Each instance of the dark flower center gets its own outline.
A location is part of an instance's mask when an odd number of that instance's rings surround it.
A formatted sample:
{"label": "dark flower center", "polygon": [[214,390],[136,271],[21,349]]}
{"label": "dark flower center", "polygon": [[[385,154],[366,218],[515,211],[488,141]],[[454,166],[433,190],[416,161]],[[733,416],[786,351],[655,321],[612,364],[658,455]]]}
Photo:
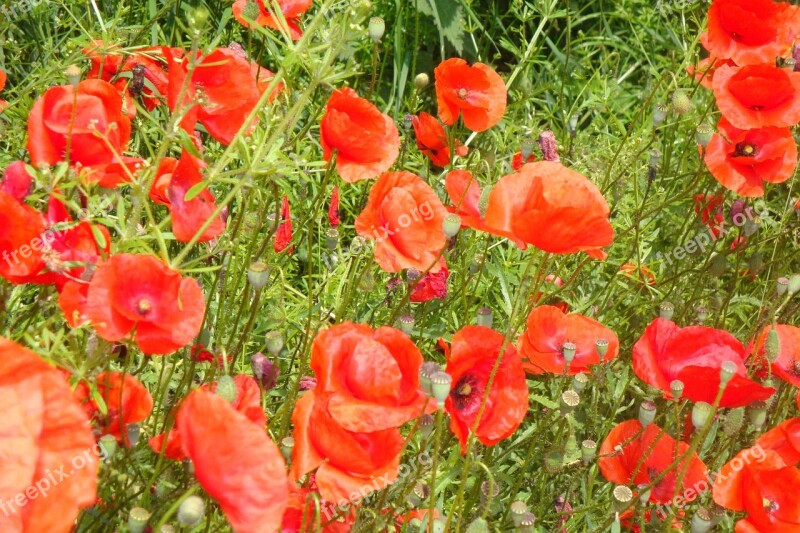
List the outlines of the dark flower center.
{"label": "dark flower center", "polygon": [[477,376],[468,372],[461,377],[452,389],[450,396],[458,411],[466,415],[470,415],[477,412],[481,406],[482,397]]}
{"label": "dark flower center", "polygon": [[735,149],[735,153],[737,156],[748,157],[754,157],[757,153],[757,147],[751,143],[741,142],[736,145]]}
{"label": "dark flower center", "polygon": [[467,96],[468,93],[466,89],[462,87],[457,90],[457,95],[460,99],[465,100]]}
{"label": "dark flower center", "polygon": [[146,316],[152,308],[152,304],[147,299],[143,299],[139,301],[137,308],[138,313],[142,315],[142,316]]}

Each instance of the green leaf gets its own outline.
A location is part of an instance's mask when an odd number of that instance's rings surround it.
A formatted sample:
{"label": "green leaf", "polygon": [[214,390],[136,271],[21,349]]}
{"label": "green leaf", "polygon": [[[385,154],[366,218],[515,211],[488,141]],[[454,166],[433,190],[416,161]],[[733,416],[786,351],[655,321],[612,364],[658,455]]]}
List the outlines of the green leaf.
{"label": "green leaf", "polygon": [[190,188],[185,195],[184,200],[188,202],[198,196],[202,191],[206,189],[206,184],[203,180]]}
{"label": "green leaf", "polygon": [[433,17],[440,35],[440,39],[446,39],[455,48],[459,55],[462,55],[464,51],[466,34],[463,28],[462,22],[464,17],[463,9],[459,2],[452,0],[415,0],[414,3],[420,13]]}

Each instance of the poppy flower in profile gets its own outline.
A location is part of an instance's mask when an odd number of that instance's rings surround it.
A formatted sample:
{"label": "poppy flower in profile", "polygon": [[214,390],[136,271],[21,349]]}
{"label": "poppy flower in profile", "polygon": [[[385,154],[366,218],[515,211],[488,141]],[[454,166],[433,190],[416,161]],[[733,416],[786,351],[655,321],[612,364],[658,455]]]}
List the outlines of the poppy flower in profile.
{"label": "poppy flower in profile", "polygon": [[24,161],[15,161],[7,166],[3,174],[2,182],[0,180],[0,190],[15,198],[21,204],[30,193],[33,185],[33,177],[27,172]]}
{"label": "poppy flower in profile", "polygon": [[327,103],[326,111],[320,122],[320,140],[323,150],[323,159],[329,163],[336,151],[336,169],[341,178],[350,183],[373,178],[386,171],[393,165],[399,154],[400,142],[398,130],[393,120],[387,115],[380,112],[377,107],[365,99],[358,96],[353,89],[346,87],[334,91]]}
{"label": "poppy flower in profile", "polygon": [[[477,439],[485,445],[492,446],[513,434],[524,418],[528,408],[528,389],[522,362],[513,344],[504,341],[503,335],[489,328],[481,326],[466,326],[454,334],[450,347],[441,338],[439,343],[444,349],[447,361],[446,371],[452,378],[451,391],[444,405],[451,418],[450,427],[459,440],[463,455],[469,434],[474,428]],[[479,421],[478,415],[484,400],[490,376],[499,357],[500,362]]]}
{"label": "poppy flower in profile", "polygon": [[[203,180],[202,169],[206,163],[183,150],[180,160],[168,157],[164,158],[159,166],[150,193],[150,199],[168,207],[171,215],[173,233],[179,242],[190,242],[216,211],[215,198],[212,192],[205,188],[197,194],[193,193],[191,200],[186,200],[186,194]],[[225,229],[225,222],[218,214],[202,232],[196,242],[207,242],[221,235]]]}
{"label": "poppy flower in profile", "polygon": [[339,192],[338,187],[334,186],[331,194],[328,212],[328,216],[329,224],[334,228],[338,227],[340,223]]}
{"label": "poppy flower in profile", "polygon": [[714,0],[708,11],[707,22],[709,29],[700,36],[701,44],[714,56],[730,59],[738,65],[745,65],[757,63],[771,63],[785,52],[790,49],[800,25],[797,13],[789,3],[769,0]]}
{"label": "poppy flower in profile", "polygon": [[[123,111],[122,98],[114,86],[102,80],[84,80],[75,88],[71,85],[53,87],[47,90],[34,104],[28,117],[28,137],[27,148],[31,158],[31,164],[36,167],[51,166],[68,159],[86,181],[110,188],[129,181],[141,163],[141,159],[124,156],[131,134],[130,118]],[[64,154],[69,145],[70,154]]]}
{"label": "poppy flower in profile", "polygon": [[[169,354],[190,343],[199,334],[205,310],[205,301],[201,287],[194,279],[182,276],[155,257],[148,255],[116,254],[98,267],[90,283],[86,312],[99,337],[115,343],[131,337],[145,354]],[[136,273],[135,279],[131,277],[131,273]]]}
{"label": "poppy flower in profile", "polygon": [[507,93],[505,82],[490,66],[477,62],[470,67],[464,59],[452,58],[442,62],[434,69],[435,83],[439,117],[445,125],[453,125],[461,114],[465,126],[472,131],[479,132],[485,131],[497,124],[504,115],[507,102]]}
{"label": "poppy flower in profile", "polygon": [[[10,340],[0,337],[0,402],[3,414],[0,418],[0,434],[3,440],[3,450],[0,454],[0,492],[3,496],[4,506],[0,518],[0,531],[15,533],[42,532],[66,533],[72,530],[80,510],[95,504],[97,490],[98,458],[95,452],[95,440],[86,414],[74,397],[61,371],[51,366],[37,355]],[[27,498],[27,503],[21,506],[5,501],[17,494],[24,494],[41,481],[64,469],[75,470],[55,484],[50,484],[46,497]]]}
{"label": "poppy flower in profile", "polygon": [[[577,313],[566,314],[556,306],[544,305],[533,309],[527,318],[526,329],[520,337],[517,346],[523,361],[523,366],[526,371],[536,375],[546,373],[563,374],[565,370],[564,350],[566,345],[568,350],[575,348],[574,357],[568,366],[568,375],[590,372],[590,366],[607,362],[615,358],[619,351],[619,343],[617,335],[611,330],[593,319]],[[601,356],[598,352],[597,341],[607,341],[607,351]]]}
{"label": "poppy flower in profile", "polygon": [[775,361],[771,363],[773,373],[788,383],[800,388],[800,328],[794,326],[778,324],[774,326],[770,325],[765,327],[755,339],[754,348],[754,353],[766,360],[766,345],[768,334],[774,327],[777,331],[780,342],[780,351]]}
{"label": "poppy flower in profile", "polygon": [[714,74],[721,65],[736,66],[736,63],[728,59],[723,59],[712,56],[701,60],[697,65],[688,66],[686,70],[688,74],[701,83],[699,84],[707,89],[711,90],[713,86],[713,78]]}
{"label": "poppy flower in profile", "polygon": [[[415,133],[417,146],[422,153],[429,157],[432,163],[438,167],[444,167],[450,164],[451,158],[448,137],[440,121],[426,112],[420,112],[420,115],[412,117],[412,123]],[[468,148],[456,140],[455,145],[457,155],[464,157],[468,154]]]}
{"label": "poppy flower in profile", "polygon": [[646,329],[633,348],[633,367],[636,374],[641,380],[663,391],[666,397],[671,398],[670,385],[673,380],[681,380],[684,384],[683,396],[692,401],[713,403],[720,387],[720,373],[723,362],[735,363],[736,372],[726,387],[720,403],[720,407],[743,407],[755,401],[768,399],[776,390],[762,385],[749,378],[744,362],[748,356],[741,342],[728,332],[704,326],[692,326],[681,328],[671,321],[663,318],[656,318]]}
{"label": "poppy flower in profile", "polygon": [[724,186],[742,196],[751,197],[764,196],[764,182],[781,183],[791,178],[797,165],[798,159],[797,147],[790,129],[771,127],[743,130],[734,127],[723,117],[718,124],[719,133],[713,135],[705,150],[704,160],[711,174]]}
{"label": "poppy flower in profile", "polygon": [[612,244],[614,233],[609,220],[610,208],[596,185],[581,174],[554,162],[542,161],[523,165],[519,171],[502,177],[494,187],[489,196],[485,219],[487,230],[491,233],[512,239],[523,250],[530,244],[550,253],[565,254],[583,251],[593,258],[603,259],[608,255],[601,249]]}
{"label": "poppy flower in profile", "polygon": [[[296,402],[292,417],[294,428],[294,446],[290,477],[297,482],[307,473],[314,471],[314,477],[322,499],[332,502],[350,501],[351,494],[356,493],[363,497],[374,490],[379,490],[395,481],[398,475],[400,458],[405,442],[399,430],[395,427],[364,433],[349,431],[340,425],[329,408],[329,404],[336,394],[326,393],[319,386],[314,390],[307,392]],[[380,424],[380,420],[371,419],[367,421],[369,425]],[[381,368],[376,365],[372,370],[375,375]]]}
{"label": "poppy flower in profile", "polygon": [[463,170],[454,170],[447,173],[445,180],[445,187],[450,201],[454,207],[447,209],[461,216],[462,227],[469,227],[475,229],[480,229],[484,228],[484,222],[480,207],[481,189],[476,178],[469,171]]}
{"label": "poppy flower in profile", "polygon": [[383,327],[373,330],[368,325],[343,322],[319,333],[312,344],[311,367],[319,380],[315,390],[321,393],[330,393],[327,410],[336,423],[348,431],[359,432],[370,432],[397,427],[423,414],[434,407],[419,387],[419,369],[423,362],[421,352],[404,333],[393,327]]}
{"label": "poppy flower in profile", "polygon": [[355,221],[355,228],[358,234],[367,239],[375,240],[374,257],[381,268],[389,273],[409,268],[435,273],[441,269],[438,259],[447,239],[443,229],[443,221],[447,212],[435,192],[420,176],[407,172],[389,172],[381,175],[371,188],[367,205]]}
{"label": "poppy flower in profile", "polygon": [[[236,0],[232,6],[232,12],[237,21],[244,26],[250,28],[251,24],[244,18],[245,13],[257,26],[265,26],[277,30],[281,30],[280,19],[271,12],[272,4],[269,0]],[[299,40],[303,33],[298,24],[300,17],[312,6],[312,0],[276,0],[278,5],[289,29],[290,35],[294,40]],[[256,18],[246,11],[247,5],[254,6],[258,10]]]}
{"label": "poppy flower in profile", "polygon": [[293,253],[294,247],[290,245],[293,237],[293,229],[289,201],[288,196],[284,196],[282,202],[279,225],[276,231],[274,239],[274,249],[276,253],[280,253],[288,248],[288,253]]}
{"label": "poppy flower in profile", "polygon": [[513,170],[516,171],[520,169],[524,164],[531,163],[536,161],[536,157],[532,152],[527,159],[523,161],[521,149],[513,156],[511,165]]}
{"label": "poppy flower in profile", "polygon": [[[207,55],[200,58],[185,89],[189,59],[178,50],[162,49],[168,60],[169,83],[168,90],[168,104],[173,113],[177,110],[186,114],[180,125],[191,135],[198,122],[203,125],[210,136],[225,145],[229,145],[243,126],[275,75],[269,70],[249,61],[241,48],[229,47],[216,49]],[[281,90],[280,85],[269,96],[270,100],[275,98]],[[253,120],[250,129],[255,128],[256,120]],[[183,102],[177,101],[183,94]]]}
{"label": "poppy flower in profile", "polygon": [[184,450],[193,463],[195,476],[202,487],[218,504],[236,533],[257,533],[276,530],[280,527],[289,496],[285,462],[278,447],[269,437],[264,427],[259,427],[222,397],[206,390],[196,389],[189,394],[179,408],[176,419],[176,428],[180,432]]}
{"label": "poppy flower in profile", "polygon": [[746,129],[768,127],[791,127],[800,122],[800,73],[794,72],[768,64],[758,64],[739,67],[721,66],[714,74],[713,87],[716,103],[724,118],[737,128]]}
{"label": "poppy flower in profile", "polygon": [[447,280],[449,276],[449,272],[445,259],[440,257],[439,261],[440,269],[437,273],[429,273],[425,275],[418,281],[414,284],[409,297],[409,302],[419,303],[437,299],[444,300],[447,294]]}
{"label": "poppy flower in profile", "polygon": [[[638,420],[629,420],[616,425],[604,440],[598,453],[598,465],[604,478],[613,483],[624,485],[649,485],[669,469],[669,473],[651,489],[650,501],[659,504],[669,503],[676,496],[684,497],[689,501],[687,489],[692,488],[696,498],[704,485],[707,489],[708,470],[695,451],[691,456],[679,462],[678,467],[671,467],[673,463],[688,452],[689,444],[676,440],[655,424],[649,424],[645,429]],[[677,486],[679,473],[685,471],[681,488]]]}
{"label": "poppy flower in profile", "polygon": [[124,374],[120,372],[111,371],[98,374],[95,379],[97,395],[105,405],[105,415],[91,393],[89,385],[85,382],[80,382],[74,393],[89,417],[94,423],[99,436],[107,434],[113,435],[118,441],[127,443],[127,426],[145,420],[151,413],[153,406],[153,400],[151,394],[137,378],[130,374]]}
{"label": "poppy flower in profile", "polygon": [[649,286],[655,286],[657,281],[654,273],[645,265],[636,266],[634,263],[627,262],[620,267],[620,272],[625,276],[637,282],[645,284]]}

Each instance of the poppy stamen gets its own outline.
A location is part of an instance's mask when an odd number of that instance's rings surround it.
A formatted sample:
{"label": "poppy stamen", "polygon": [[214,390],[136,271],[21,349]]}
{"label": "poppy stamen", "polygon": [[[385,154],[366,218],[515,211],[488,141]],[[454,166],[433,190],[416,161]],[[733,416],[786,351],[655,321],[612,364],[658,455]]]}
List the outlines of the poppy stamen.
{"label": "poppy stamen", "polygon": [[464,88],[462,87],[457,90],[457,95],[460,99],[465,100],[468,94],[468,91]]}
{"label": "poppy stamen", "polygon": [[147,299],[143,299],[139,301],[137,308],[138,313],[144,316],[145,315],[151,310],[152,306],[152,304]]}
{"label": "poppy stamen", "polygon": [[757,154],[757,147],[749,143],[741,142],[736,145],[735,149],[735,153],[737,156],[752,157]]}

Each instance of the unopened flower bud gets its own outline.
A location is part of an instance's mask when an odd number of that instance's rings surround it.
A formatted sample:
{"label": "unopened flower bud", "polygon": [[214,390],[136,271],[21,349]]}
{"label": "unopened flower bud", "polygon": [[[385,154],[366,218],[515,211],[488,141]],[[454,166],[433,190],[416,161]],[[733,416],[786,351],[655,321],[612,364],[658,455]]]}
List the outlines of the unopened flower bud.
{"label": "unopened flower bud", "polygon": [[493,323],[493,314],[491,309],[487,307],[482,307],[477,310],[476,319],[476,323],[477,325],[491,328]]}
{"label": "unopened flower bud", "polygon": [[432,376],[437,373],[441,372],[441,368],[440,365],[434,362],[425,362],[420,367],[419,371],[420,385],[422,389],[426,394],[431,395],[432,393]]}
{"label": "unopened flower bud", "polygon": [[587,464],[593,461],[596,455],[597,446],[597,442],[592,440],[586,439],[581,444],[581,458],[584,463]]}
{"label": "unopened flower bud", "polygon": [[81,69],[76,65],[72,64],[66,68],[65,73],[68,81],[73,88],[77,89],[81,76]]}
{"label": "unopened flower bud", "polygon": [[278,356],[284,348],[284,341],[283,336],[281,332],[277,330],[270,330],[265,336],[265,340],[266,346],[269,352],[274,356]]}
{"label": "unopened flower bud", "polygon": [[726,361],[721,364],[720,379],[720,387],[724,389],[730,381],[737,372],[738,369],[735,363],[731,361]]}
{"label": "unopened flower bud", "polygon": [[688,113],[692,109],[693,105],[691,100],[685,91],[681,90],[676,90],[672,96],[672,105],[673,109],[676,114],[681,115]]}
{"label": "unopened flower bud", "polygon": [[437,400],[438,407],[443,409],[445,401],[449,395],[452,382],[452,376],[443,371],[439,371],[431,376],[431,388],[433,397]]}
{"label": "unopened flower bud", "polygon": [[781,346],[780,337],[777,328],[773,327],[768,332],[765,343],[765,350],[767,358],[771,362],[775,362],[780,354]]}
{"label": "unopened flower bud", "polygon": [[130,510],[128,521],[128,528],[131,533],[143,533],[151,515],[149,511],[140,507],[135,507]]}
{"label": "unopened flower bud", "polygon": [[646,400],[641,403],[639,408],[638,417],[640,424],[644,427],[649,426],[655,419],[657,408],[656,404],[652,401]]}
{"label": "unopened flower bud", "polygon": [[414,82],[415,87],[420,91],[428,87],[430,83],[429,75],[423,72],[416,75]]}
{"label": "unopened flower bud", "polygon": [[693,405],[691,416],[692,423],[696,431],[700,430],[706,425],[713,410],[712,405],[706,402],[698,402]]}
{"label": "unopened flower bud", "polygon": [[259,261],[250,264],[248,268],[247,277],[249,282],[256,291],[260,290],[268,284],[270,275],[270,270],[267,264]]}
{"label": "unopened flower bud", "polygon": [[544,454],[544,467],[547,472],[553,474],[560,471],[563,468],[565,456],[563,451],[559,449],[554,449]]}
{"label": "unopened flower bud", "polygon": [[461,217],[454,213],[449,213],[444,217],[442,225],[446,237],[451,238],[455,236],[458,232],[461,226]]}
{"label": "unopened flower bud", "polygon": [[254,1],[248,0],[242,9],[241,13],[244,18],[251,21],[256,21],[259,17],[261,13],[259,5]]}
{"label": "unopened flower bud", "polygon": [[723,255],[719,254],[715,254],[711,259],[709,263],[709,272],[716,277],[720,277],[726,272],[728,263],[727,258]]}
{"label": "unopened flower bud", "polygon": [[681,380],[675,379],[670,384],[670,391],[672,396],[674,400],[678,400],[682,397],[685,385]]}
{"label": "unopened flower bud", "polygon": [[558,153],[557,142],[554,133],[549,130],[544,130],[539,137],[538,142],[541,149],[543,158],[545,161],[560,162],[560,158]]}
{"label": "unopened flower bud", "polygon": [[385,22],[383,18],[379,17],[372,17],[369,21],[368,26],[368,30],[369,34],[375,44],[380,42],[385,32]]}
{"label": "unopened flower bud", "polygon": [[661,303],[659,309],[660,313],[660,317],[669,320],[671,320],[674,313],[674,305],[670,302],[665,301]]}
{"label": "unopened flower bud", "polygon": [[230,403],[232,403],[236,400],[237,394],[237,388],[235,382],[232,377],[228,375],[221,376],[217,382],[216,393],[217,395],[223,398]]}
{"label": "unopened flower bud", "polygon": [[562,416],[566,416],[572,413],[576,409],[580,402],[580,395],[575,391],[570,389],[562,393],[560,397],[559,409]]}
{"label": "unopened flower bud", "polygon": [[473,520],[466,529],[466,533],[489,533],[490,531],[489,526],[486,520],[480,517]]}
{"label": "unopened flower bud", "polygon": [[612,496],[614,507],[617,511],[621,511],[626,508],[633,498],[633,494],[632,490],[628,487],[623,485],[618,485],[613,489]]}
{"label": "unopened flower bud", "polygon": [[412,335],[414,331],[415,321],[414,317],[410,315],[404,315],[398,318],[398,328],[402,331],[407,335]]}
{"label": "unopened flower bud", "polygon": [[278,378],[280,374],[280,368],[270,360],[262,352],[257,352],[251,356],[251,366],[254,376],[261,384],[265,391],[270,391],[276,386]]}
{"label": "unopened flower bud", "polygon": [[566,363],[570,363],[574,358],[576,353],[577,347],[574,343],[567,341],[562,346],[562,355]]}
{"label": "unopened flower bud", "polygon": [[743,425],[745,412],[744,408],[736,408],[728,411],[723,422],[723,430],[726,436],[732,437],[737,434]]}
{"label": "unopened flower bud", "polygon": [[572,383],[572,389],[579,393],[585,389],[588,383],[589,379],[587,375],[583,373],[579,373],[574,376]]}
{"label": "unopened flower bud", "polygon": [[704,147],[708,145],[712,137],[714,132],[714,128],[710,124],[706,123],[702,123],[696,128],[695,136],[697,144]]}
{"label": "unopened flower bud", "polygon": [[190,528],[196,526],[202,519],[205,513],[205,501],[200,497],[195,495],[191,495],[182,501],[177,512],[177,518],[179,523],[184,526]]}
{"label": "unopened flower bud", "polygon": [[750,404],[748,414],[750,422],[756,429],[760,429],[764,424],[766,420],[767,406],[765,402],[761,401],[756,401]]}
{"label": "unopened flower bud", "polygon": [[692,518],[691,525],[691,533],[708,533],[711,529],[712,525],[712,515],[706,508],[701,508],[696,511]]}

